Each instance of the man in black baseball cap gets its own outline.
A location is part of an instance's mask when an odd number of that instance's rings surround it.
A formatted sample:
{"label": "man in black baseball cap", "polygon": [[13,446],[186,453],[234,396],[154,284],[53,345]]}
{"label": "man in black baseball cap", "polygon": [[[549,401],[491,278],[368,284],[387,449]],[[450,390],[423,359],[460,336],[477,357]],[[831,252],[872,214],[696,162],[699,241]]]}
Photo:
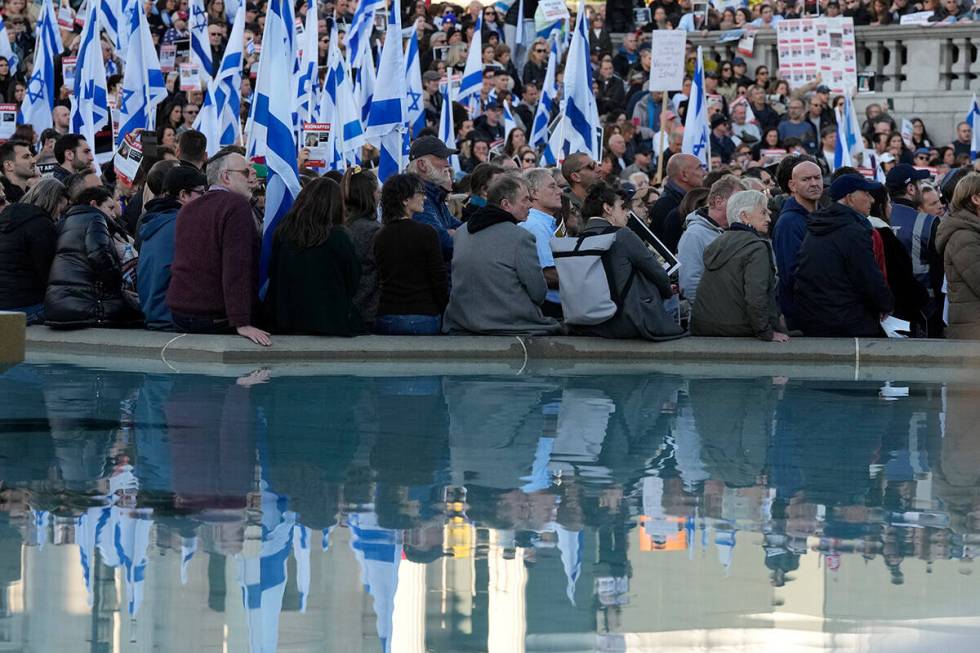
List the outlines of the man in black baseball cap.
{"label": "man in black baseball cap", "polygon": [[873,203],[872,192],[881,192],[881,184],[870,181],[858,174],[845,174],[834,181],[829,189],[830,205],[811,214],[807,223],[807,235],[801,247],[796,268],[794,297],[795,325],[807,336],[834,337],[876,337],[881,335],[880,319],[893,311],[894,299],[874,256],[872,240],[872,228],[867,219]]}
{"label": "man in black baseball cap", "polygon": [[943,275],[943,261],[936,248],[937,232],[940,221],[937,217],[924,212],[921,207],[922,194],[918,184],[932,177],[928,170],[916,168],[905,163],[894,166],[887,174],[885,184],[892,201],[892,207],[890,219],[891,228],[911,258],[914,276],[919,284],[929,293],[930,301],[926,309],[928,321],[928,336],[939,337],[943,329],[941,316]]}
{"label": "man in black baseball cap", "polygon": [[416,174],[422,178],[426,198],[422,211],[416,214],[413,219],[433,227],[438,233],[442,252],[448,269],[452,259],[453,247],[453,234],[462,223],[453,216],[449,210],[446,199],[453,186],[453,171],[450,165],[450,157],[459,154],[457,150],[447,147],[443,141],[434,136],[426,135],[413,141],[410,148],[407,171]]}
{"label": "man in black baseball cap", "polygon": [[195,167],[186,165],[176,165],[165,174],[162,194],[148,202],[138,228],[138,246],[140,253],[137,270],[137,289],[148,329],[163,330],[174,330],[171,313],[166,303],[166,295],[170,280],[170,268],[173,260],[176,216],[181,207],[205,193],[208,187],[206,176]]}

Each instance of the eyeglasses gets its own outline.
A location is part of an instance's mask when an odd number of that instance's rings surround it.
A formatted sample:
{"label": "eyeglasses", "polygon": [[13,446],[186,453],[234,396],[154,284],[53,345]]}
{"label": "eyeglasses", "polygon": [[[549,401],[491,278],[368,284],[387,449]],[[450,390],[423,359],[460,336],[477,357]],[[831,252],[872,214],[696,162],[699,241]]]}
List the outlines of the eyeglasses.
{"label": "eyeglasses", "polygon": [[194,109],[185,109],[184,112],[185,113],[192,115],[194,115],[198,113],[198,110]]}
{"label": "eyeglasses", "polygon": [[568,174],[573,174],[581,171],[585,169],[588,169],[593,171],[597,169],[598,165],[596,161],[590,161],[589,163],[573,171]]}
{"label": "eyeglasses", "polygon": [[227,169],[226,172],[233,173],[231,172],[240,173],[244,175],[244,176],[249,177],[254,173],[254,169],[250,168],[244,169]]}
{"label": "eyeglasses", "polygon": [[534,51],[536,53],[545,53],[546,51],[546,49],[541,49],[535,48]]}

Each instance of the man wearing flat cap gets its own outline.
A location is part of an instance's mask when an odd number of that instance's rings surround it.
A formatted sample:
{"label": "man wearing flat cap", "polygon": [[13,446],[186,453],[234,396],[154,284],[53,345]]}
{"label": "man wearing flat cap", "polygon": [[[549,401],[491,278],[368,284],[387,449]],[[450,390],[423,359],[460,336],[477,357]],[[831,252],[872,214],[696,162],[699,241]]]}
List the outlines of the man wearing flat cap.
{"label": "man wearing flat cap", "polygon": [[834,181],[829,190],[830,205],[811,214],[807,224],[807,233],[800,250],[796,272],[794,297],[797,327],[807,336],[828,337],[877,337],[883,334],[879,322],[894,309],[894,298],[874,258],[872,240],[872,227],[867,218],[873,203],[871,192],[880,192],[883,185],[867,180],[859,174],[845,174]]}

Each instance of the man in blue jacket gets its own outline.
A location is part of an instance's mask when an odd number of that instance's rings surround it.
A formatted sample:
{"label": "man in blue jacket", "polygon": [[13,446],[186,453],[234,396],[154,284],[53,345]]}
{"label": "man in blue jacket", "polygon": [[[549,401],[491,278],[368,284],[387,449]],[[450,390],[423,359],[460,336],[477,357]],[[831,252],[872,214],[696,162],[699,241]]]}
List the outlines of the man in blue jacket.
{"label": "man in blue jacket", "polygon": [[184,205],[207,191],[207,180],[204,174],[195,168],[187,165],[178,165],[170,170],[164,179],[163,194],[148,202],[138,232],[142,243],[137,265],[137,289],[147,328],[155,330],[174,330],[171,313],[166,302],[166,296],[170,281],[170,270],[174,255],[175,241],[175,223],[178,210]]}
{"label": "man in blue jacket", "polygon": [[793,292],[795,271],[799,252],[807,232],[807,222],[811,213],[816,210],[818,201],[823,191],[823,178],[821,169],[817,164],[810,161],[802,161],[793,168],[789,184],[790,196],[784,202],[773,232],[773,246],[779,278],[778,283],[778,298],[781,310],[790,329],[796,329]]}
{"label": "man in blue jacket", "polygon": [[438,137],[426,135],[416,139],[411,145],[407,170],[421,177],[424,183],[425,199],[423,210],[413,216],[414,220],[431,226],[437,231],[444,259],[448,269],[452,261],[453,249],[453,236],[456,229],[463,224],[450,213],[446,200],[447,195],[452,189],[452,170],[448,159],[459,152],[449,148]]}

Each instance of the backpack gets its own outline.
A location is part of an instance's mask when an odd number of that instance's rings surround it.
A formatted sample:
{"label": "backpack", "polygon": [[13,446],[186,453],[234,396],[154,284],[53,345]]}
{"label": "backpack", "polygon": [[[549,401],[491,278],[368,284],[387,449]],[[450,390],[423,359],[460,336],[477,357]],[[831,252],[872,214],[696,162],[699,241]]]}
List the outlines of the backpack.
{"label": "backpack", "polygon": [[605,322],[622,312],[624,300],[633,282],[636,270],[632,270],[621,293],[617,292],[610,272],[609,252],[616,237],[617,227],[610,227],[597,234],[588,234],[577,237],[552,238],[551,247],[561,285],[560,296],[564,321],[570,325],[590,326]]}

